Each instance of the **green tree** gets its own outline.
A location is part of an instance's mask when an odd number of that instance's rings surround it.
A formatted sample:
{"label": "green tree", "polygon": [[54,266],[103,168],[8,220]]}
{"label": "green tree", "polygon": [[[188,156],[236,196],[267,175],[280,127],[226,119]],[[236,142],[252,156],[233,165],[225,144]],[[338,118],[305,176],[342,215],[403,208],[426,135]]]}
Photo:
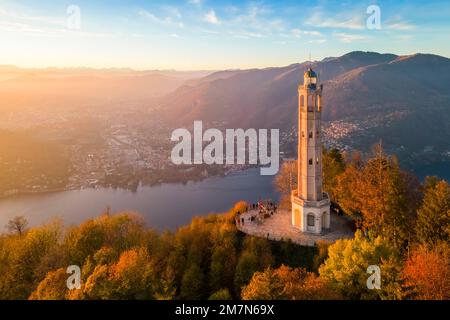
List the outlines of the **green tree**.
{"label": "green tree", "polygon": [[244,251],[241,255],[238,261],[236,269],[234,282],[235,286],[235,292],[239,294],[243,286],[247,284],[255,272],[256,272],[260,269],[259,267],[258,258],[253,252],[249,251]]}
{"label": "green tree", "polygon": [[[392,272],[392,261],[399,261],[398,260],[398,255],[389,241],[381,237],[372,238],[364,236],[361,231],[357,231],[354,239],[349,239],[339,240],[329,247],[329,257],[319,269],[320,276],[329,281],[333,287],[345,297],[352,299],[371,299],[380,298],[393,295],[393,292],[388,292],[382,291],[398,287],[388,281],[396,281],[390,277],[384,277],[383,275],[387,274],[387,268]],[[380,266],[381,272],[381,290],[369,290],[367,287],[367,280],[369,276],[366,269],[372,265]],[[390,259],[397,259],[391,261]]]}
{"label": "green tree", "polygon": [[223,289],[214,293],[210,296],[208,300],[232,300],[231,294],[230,293],[228,289]]}
{"label": "green tree", "polygon": [[335,203],[338,197],[336,188],[337,186],[337,177],[344,172],[346,167],[344,159],[340,151],[336,149],[332,149],[328,150],[324,148],[323,151],[323,185],[324,191],[328,193],[332,201]]}
{"label": "green tree", "polygon": [[200,267],[196,264],[192,264],[186,271],[183,276],[181,287],[181,291],[180,295],[182,299],[189,300],[200,300],[204,298],[206,289],[205,277]]}
{"label": "green tree", "polygon": [[446,181],[442,180],[442,181],[432,183],[428,180],[428,185],[425,189],[425,194],[422,205],[418,211],[416,227],[417,237],[419,242],[432,246],[441,241],[447,242],[450,241],[450,236],[448,232],[450,223],[450,186]]}

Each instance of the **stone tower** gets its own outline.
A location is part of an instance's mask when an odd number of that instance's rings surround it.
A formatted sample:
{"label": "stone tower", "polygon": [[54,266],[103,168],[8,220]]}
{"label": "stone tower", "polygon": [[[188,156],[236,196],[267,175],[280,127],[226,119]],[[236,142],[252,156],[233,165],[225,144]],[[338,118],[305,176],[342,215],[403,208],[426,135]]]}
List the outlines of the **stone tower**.
{"label": "stone tower", "polygon": [[318,234],[330,228],[330,201],[328,195],[322,191],[322,150],[321,127],[322,95],[323,85],[318,86],[318,78],[315,72],[310,68],[304,73],[304,83],[298,87],[299,99],[299,105],[298,109],[299,113],[298,146],[298,189],[294,191],[291,198],[292,204],[292,222],[293,226],[303,232],[308,232]]}

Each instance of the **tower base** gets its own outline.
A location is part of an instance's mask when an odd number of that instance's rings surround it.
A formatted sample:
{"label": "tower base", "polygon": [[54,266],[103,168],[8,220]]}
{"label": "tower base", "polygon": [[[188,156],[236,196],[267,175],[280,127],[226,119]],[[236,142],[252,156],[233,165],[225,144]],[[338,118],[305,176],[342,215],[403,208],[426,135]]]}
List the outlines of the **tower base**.
{"label": "tower base", "polygon": [[300,231],[307,233],[319,234],[330,229],[330,224],[331,220],[330,215],[330,205],[331,203],[327,194],[324,194],[324,199],[319,201],[307,201],[297,196],[297,192],[294,192],[291,197],[292,209],[292,225]]}

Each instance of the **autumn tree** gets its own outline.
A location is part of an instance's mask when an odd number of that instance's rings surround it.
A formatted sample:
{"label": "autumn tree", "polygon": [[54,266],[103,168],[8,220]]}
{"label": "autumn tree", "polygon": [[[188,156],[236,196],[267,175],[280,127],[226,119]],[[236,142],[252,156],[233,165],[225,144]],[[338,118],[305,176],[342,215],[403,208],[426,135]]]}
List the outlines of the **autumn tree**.
{"label": "autumn tree", "polygon": [[[399,257],[389,241],[380,237],[373,238],[365,237],[361,231],[357,231],[354,239],[347,239],[339,240],[329,247],[328,251],[329,257],[319,269],[320,276],[329,281],[334,288],[344,296],[351,299],[372,299],[386,297],[391,297],[398,287],[396,284],[397,279],[391,274],[392,269],[392,263],[395,261],[399,263]],[[367,280],[369,276],[367,268],[372,265],[379,266],[381,270],[382,290],[369,290],[367,287]],[[385,289],[394,290],[391,292],[384,292]]]}
{"label": "autumn tree", "polygon": [[97,265],[93,272],[88,278],[82,289],[85,296],[91,299],[124,299],[131,300],[152,299],[154,296],[154,285],[156,281],[156,276],[153,272],[150,257],[146,249],[142,247],[123,252],[118,261],[110,265]]}
{"label": "autumn tree", "polygon": [[391,241],[398,248],[403,248],[410,238],[414,220],[414,215],[416,208],[413,198],[417,190],[410,190],[413,186],[409,175],[400,170],[397,158],[386,156],[380,144],[374,147],[374,156],[366,161],[363,165],[349,165],[343,174],[338,177],[337,184],[338,203],[344,211],[362,219],[360,225],[364,230],[369,230],[375,235],[381,235]]}
{"label": "autumn tree", "polygon": [[418,241],[424,244],[434,245],[435,244],[442,241],[447,242],[450,240],[450,236],[448,232],[450,224],[450,185],[445,181],[434,182],[429,180],[428,181],[425,188],[425,194],[422,205],[418,211],[416,227],[417,237]]}
{"label": "autumn tree", "polygon": [[104,215],[97,218],[85,222],[79,226],[71,229],[68,231],[63,243],[72,264],[82,265],[89,256],[95,254],[101,248],[105,246],[111,247],[119,254],[124,251],[140,245],[145,236],[143,220],[135,214],[127,213],[115,215],[116,216]]}
{"label": "autumn tree", "polygon": [[297,161],[291,160],[293,161],[287,161],[283,162],[278,174],[276,175],[274,183],[276,189],[281,195],[280,205],[282,208],[286,208],[290,209],[290,199],[293,189],[294,191],[297,187],[298,174],[297,169]]}
{"label": "autumn tree", "polygon": [[338,197],[336,188],[338,176],[344,172],[346,165],[343,157],[339,150],[332,148],[334,149],[327,150],[325,147],[323,150],[323,187],[324,191],[328,193],[332,201],[335,203]]}
{"label": "autumn tree", "polygon": [[42,272],[44,277],[49,270],[44,270],[40,267],[43,260],[53,249],[57,245],[61,235],[61,226],[57,223],[50,223],[42,227],[30,229],[23,237],[12,240],[7,247],[8,252],[6,256],[2,254],[4,261],[0,263],[3,267],[0,274],[0,299],[18,299],[22,300],[27,299],[37,286],[42,279],[36,275],[36,271],[39,270],[39,276]]}
{"label": "autumn tree", "polygon": [[32,300],[65,300],[68,292],[67,284],[67,280],[69,276],[64,268],[61,268],[54,271],[50,271],[46,276],[39,284],[36,289],[31,295],[29,299]]}
{"label": "autumn tree", "polygon": [[332,299],[339,299],[340,295],[332,290],[325,279],[317,277],[315,274],[307,272],[305,269],[298,268],[294,269],[283,265],[276,269],[268,268],[263,272],[256,272],[247,286],[242,289],[242,300],[309,300]]}
{"label": "autumn tree", "polygon": [[450,256],[450,252],[448,243],[441,243],[432,248],[422,245],[415,249],[407,260],[403,272],[403,276],[405,280],[405,286],[407,290],[409,298],[418,299],[445,300],[450,300],[450,267],[449,262]]}

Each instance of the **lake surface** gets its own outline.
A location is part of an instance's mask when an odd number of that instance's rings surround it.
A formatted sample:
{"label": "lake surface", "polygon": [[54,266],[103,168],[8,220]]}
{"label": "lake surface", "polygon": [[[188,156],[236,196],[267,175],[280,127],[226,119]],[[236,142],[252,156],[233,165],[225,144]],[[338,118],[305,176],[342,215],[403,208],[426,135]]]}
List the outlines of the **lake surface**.
{"label": "lake surface", "polygon": [[420,167],[412,171],[419,177],[419,178],[422,182],[424,180],[426,176],[436,176],[449,182],[450,182],[450,162],[442,162],[440,163],[436,163]]}
{"label": "lake surface", "polygon": [[225,212],[240,200],[255,202],[261,199],[270,199],[277,201],[280,196],[273,190],[273,176],[261,176],[259,168],[255,168],[231,174],[225,177],[209,178],[199,182],[190,182],[186,184],[165,184],[148,187],[140,187],[136,193],[130,191],[118,189],[90,189],[53,193],[21,196],[0,200],[0,229],[13,217],[21,214],[28,219],[30,226],[40,225],[56,217],[62,218],[65,225],[78,224],[88,219],[100,215],[109,205],[112,212],[132,211],[140,213],[145,219],[148,226],[161,230],[169,229],[174,230],[178,227],[188,224],[194,216]]}
{"label": "lake surface", "polygon": [[[53,193],[21,196],[0,200],[0,234],[8,220],[18,215],[24,215],[28,220],[30,226],[40,225],[56,217],[61,218],[66,225],[78,224],[86,220],[100,215],[109,205],[112,212],[132,211],[137,212],[143,216],[148,226],[161,230],[169,229],[174,230],[178,227],[188,224],[194,216],[225,212],[240,200],[255,202],[261,199],[271,199],[277,202],[279,195],[273,190],[273,176],[261,176],[259,169],[250,169],[245,171],[234,173],[224,177],[209,178],[199,182],[190,182],[186,184],[165,184],[148,187],[140,187],[136,193],[126,190],[116,189],[90,189]],[[450,162],[445,162],[417,168],[414,172],[422,181],[426,175],[436,175],[450,182]]]}

